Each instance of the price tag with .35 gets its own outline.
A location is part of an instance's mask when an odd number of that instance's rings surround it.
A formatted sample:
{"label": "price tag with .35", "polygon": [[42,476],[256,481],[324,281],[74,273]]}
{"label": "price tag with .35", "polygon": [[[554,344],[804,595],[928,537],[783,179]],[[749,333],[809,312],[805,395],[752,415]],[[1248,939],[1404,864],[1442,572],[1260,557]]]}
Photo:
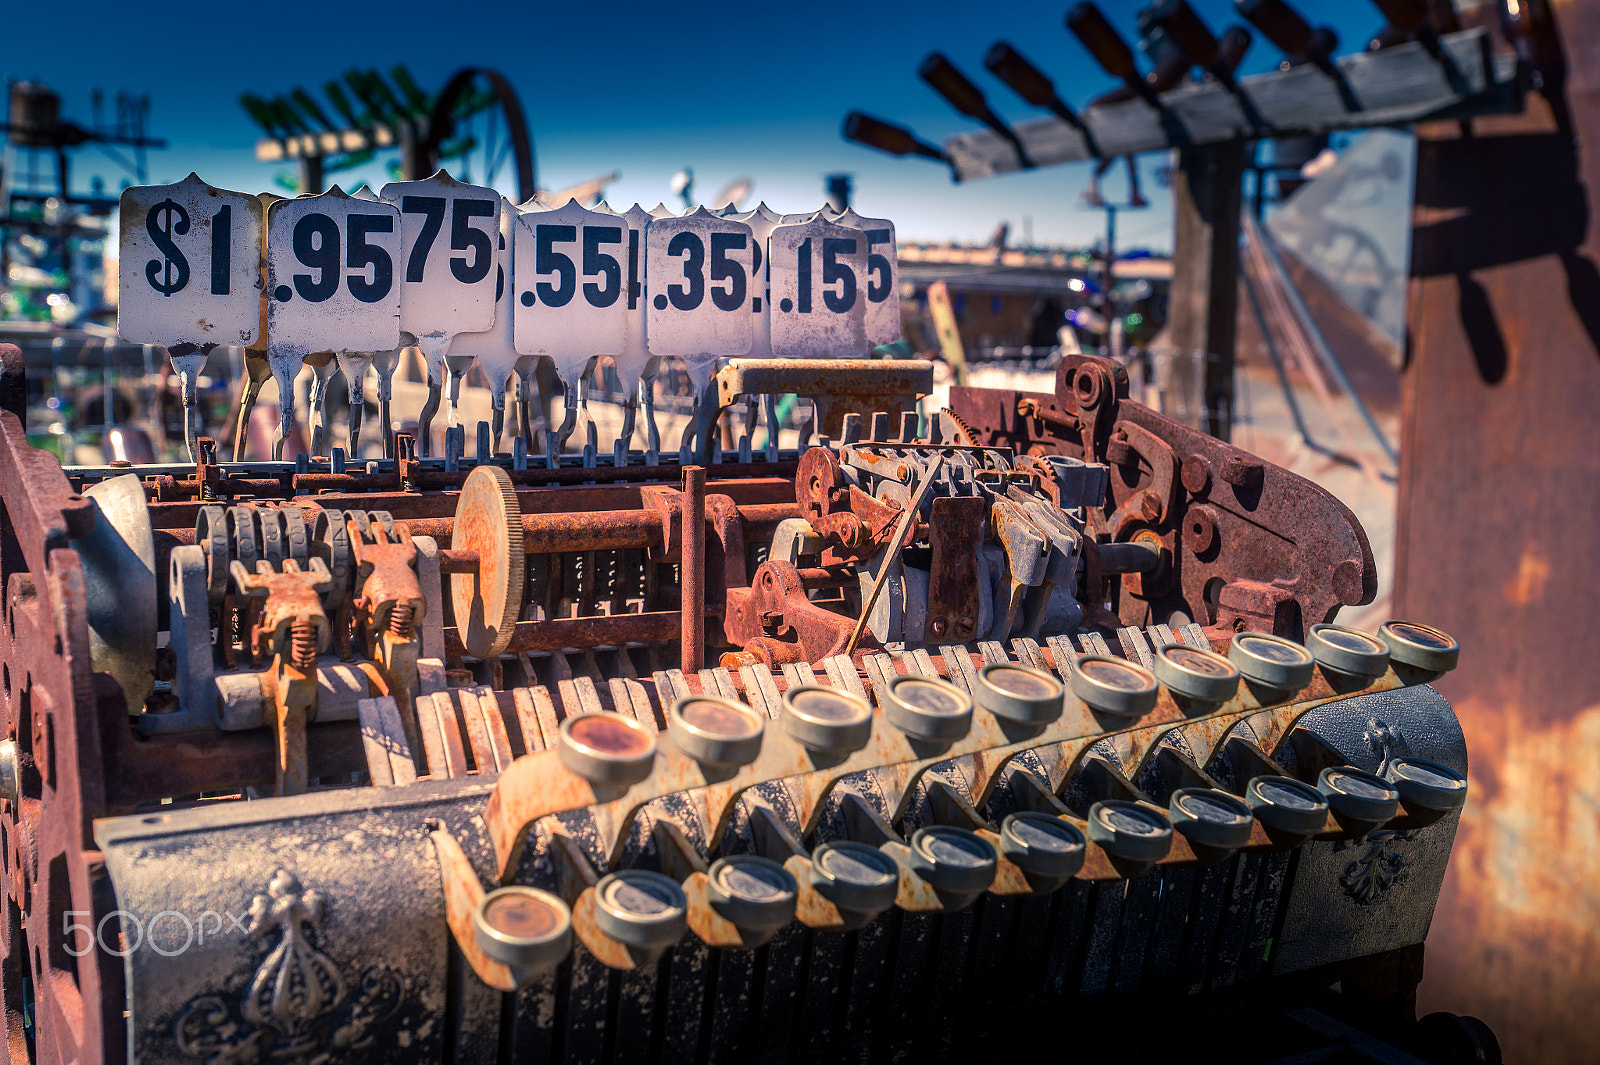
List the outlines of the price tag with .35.
{"label": "price tag with .35", "polygon": [[399,347],[400,303],[398,280],[401,255],[399,211],[391,204],[352,198],[336,186],[327,193],[273,202],[268,212],[268,330],[273,354],[303,355],[313,351],[374,351]]}
{"label": "price tag with .35", "polygon": [[693,370],[710,358],[743,356],[750,351],[754,336],[750,300],[760,294],[752,281],[752,230],[748,224],[712,214],[702,207],[685,217],[652,219],[646,231],[647,335],[651,354],[684,357]]}
{"label": "price tag with .35", "polygon": [[773,228],[769,244],[772,353],[779,358],[863,357],[868,351],[866,330],[868,239],[863,231],[830,222],[819,213],[806,222]]}
{"label": "price tag with .35", "polygon": [[249,345],[254,342],[259,328],[262,208],[257,197],[212,187],[194,174],[175,184],[134,187],[123,191],[120,201],[118,329],[128,343]]}
{"label": "price tag with .35", "polygon": [[515,344],[520,353],[549,355],[565,383],[574,383],[590,357],[600,354],[618,355],[625,347],[629,308],[638,301],[638,254],[629,255],[629,226],[619,215],[584,209],[575,199],[556,209],[525,211],[519,217],[514,247],[515,309]]}

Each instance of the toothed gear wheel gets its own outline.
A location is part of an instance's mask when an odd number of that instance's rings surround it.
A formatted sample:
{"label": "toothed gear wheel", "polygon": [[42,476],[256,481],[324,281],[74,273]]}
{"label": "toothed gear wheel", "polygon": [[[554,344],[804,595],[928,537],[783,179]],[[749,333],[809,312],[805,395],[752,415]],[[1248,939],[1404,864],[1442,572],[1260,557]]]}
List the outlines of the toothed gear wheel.
{"label": "toothed gear wheel", "polygon": [[946,407],[940,410],[940,415],[949,419],[958,432],[957,438],[943,442],[957,446],[980,446],[978,436],[959,415],[950,408]]}
{"label": "toothed gear wheel", "polygon": [[452,548],[477,552],[479,563],[477,572],[451,574],[451,595],[461,641],[469,654],[482,660],[497,657],[508,645],[523,604],[525,561],[521,515],[516,493],[506,472],[496,465],[476,466],[463,484],[455,516]]}

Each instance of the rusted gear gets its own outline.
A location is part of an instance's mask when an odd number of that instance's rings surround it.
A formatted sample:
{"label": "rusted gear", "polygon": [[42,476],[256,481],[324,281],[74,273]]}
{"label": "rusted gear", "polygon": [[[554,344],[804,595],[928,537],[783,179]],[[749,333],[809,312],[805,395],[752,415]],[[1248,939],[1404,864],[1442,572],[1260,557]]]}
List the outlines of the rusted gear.
{"label": "rusted gear", "polygon": [[476,466],[463,483],[452,532],[452,550],[476,552],[478,564],[475,572],[452,573],[450,587],[458,633],[467,654],[480,659],[496,659],[509,644],[523,605],[525,558],[520,505],[507,472],[495,465]]}
{"label": "rusted gear", "polygon": [[951,439],[941,441],[945,444],[959,446],[979,446],[979,436],[952,408],[946,407],[939,410],[939,415],[943,418],[947,418],[956,431]]}
{"label": "rusted gear", "polygon": [[799,460],[795,480],[795,496],[803,517],[814,526],[825,516],[835,510],[839,495],[845,488],[845,482],[838,459],[830,448],[814,447],[807,450]]}

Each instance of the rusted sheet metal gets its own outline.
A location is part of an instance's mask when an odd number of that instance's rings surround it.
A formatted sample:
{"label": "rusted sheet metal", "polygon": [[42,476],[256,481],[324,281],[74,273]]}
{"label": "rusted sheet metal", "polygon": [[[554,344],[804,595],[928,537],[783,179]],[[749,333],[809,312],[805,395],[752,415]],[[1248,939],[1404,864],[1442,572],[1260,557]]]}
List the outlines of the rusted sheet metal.
{"label": "rusted sheet metal", "polygon": [[[1596,834],[1600,789],[1594,753],[1600,745],[1600,645],[1591,618],[1600,581],[1600,450],[1595,437],[1600,398],[1600,233],[1594,209],[1600,162],[1600,7],[1593,0],[1556,0],[1551,35],[1532,34],[1523,45],[1540,63],[1544,91],[1530,94],[1524,115],[1469,123],[1435,123],[1419,128],[1409,319],[1411,361],[1405,372],[1394,591],[1397,613],[1420,612],[1458,636],[1461,668],[1438,685],[1455,707],[1472,754],[1470,795],[1429,939],[1421,1007],[1476,1014],[1494,1029],[1509,1060],[1573,1063],[1600,1060],[1600,1030],[1592,1021],[1600,986],[1600,847]],[[1492,21],[1495,8],[1486,5],[1473,15]]]}
{"label": "rusted sheet metal", "polygon": [[718,400],[721,409],[731,405],[739,394],[755,395],[795,393],[815,400],[818,416],[817,433],[838,438],[844,416],[850,412],[866,417],[878,411],[890,412],[911,409],[919,397],[933,392],[933,364],[922,360],[836,359],[733,359],[717,374]]}

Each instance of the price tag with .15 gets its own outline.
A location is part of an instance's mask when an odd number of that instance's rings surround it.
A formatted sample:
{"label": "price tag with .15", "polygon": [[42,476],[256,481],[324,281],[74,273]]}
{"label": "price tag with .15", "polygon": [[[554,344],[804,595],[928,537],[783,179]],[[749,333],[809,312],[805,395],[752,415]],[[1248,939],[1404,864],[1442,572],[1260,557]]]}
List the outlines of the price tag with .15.
{"label": "price tag with .15", "polygon": [[891,344],[903,335],[899,296],[897,250],[894,224],[886,219],[862,217],[850,208],[834,219],[838,224],[862,230],[868,240],[868,255],[865,281],[867,301],[866,312],[866,332],[869,345]]}
{"label": "price tag with .15", "polygon": [[773,228],[769,242],[771,347],[778,358],[864,357],[868,352],[866,329],[868,239],[861,230],[829,222],[819,213],[806,222]]}
{"label": "price tag with .15", "polygon": [[651,354],[683,357],[698,385],[704,384],[715,358],[742,356],[750,351],[754,336],[750,300],[760,293],[752,282],[753,240],[749,224],[716,216],[702,207],[687,216],[651,220],[646,232],[647,334]]}
{"label": "price tag with .15", "polygon": [[132,187],[120,195],[120,219],[118,331],[126,342],[166,345],[249,345],[255,341],[259,329],[262,216],[261,202],[253,196],[212,187],[193,173],[176,184]]}
{"label": "price tag with .15", "polygon": [[515,311],[515,344],[521,354],[548,354],[565,384],[574,385],[590,358],[599,354],[618,355],[625,347],[629,306],[636,301],[637,256],[629,257],[629,229],[625,221],[613,213],[592,211],[571,200],[555,210],[524,211],[519,217],[514,245]]}

